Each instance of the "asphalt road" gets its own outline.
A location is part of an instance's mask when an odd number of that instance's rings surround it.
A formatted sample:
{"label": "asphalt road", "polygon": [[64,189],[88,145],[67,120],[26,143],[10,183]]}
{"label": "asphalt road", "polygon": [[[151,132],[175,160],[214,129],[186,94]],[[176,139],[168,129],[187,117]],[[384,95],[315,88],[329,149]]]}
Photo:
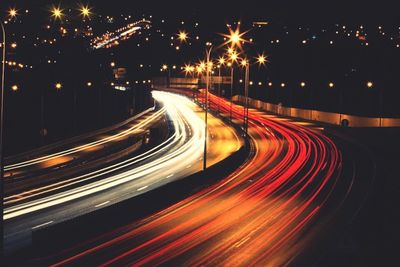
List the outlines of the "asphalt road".
{"label": "asphalt road", "polygon": [[[258,266],[294,264],[304,259],[304,252],[315,245],[313,241],[332,224],[334,216],[348,198],[353,190],[355,174],[343,179],[344,170],[342,154],[337,146],[324,132],[322,127],[305,122],[296,122],[289,119],[272,116],[256,110],[249,110],[249,136],[252,141],[250,151],[250,155],[246,162],[233,173],[216,184],[197,193],[186,199],[150,216],[83,243],[42,260],[60,265],[90,265],[119,266],[124,265],[147,266],[167,265],[172,266],[243,266],[254,265]],[[230,103],[211,95],[210,100],[213,104],[218,103],[225,114],[229,114]],[[241,123],[243,112],[243,107],[233,105],[234,122]]]}
{"label": "asphalt road", "polygon": [[[205,134],[204,129],[204,122],[198,108],[186,98],[172,94],[160,92],[154,92],[154,96],[165,108],[174,133],[166,140],[159,145],[135,157],[62,182],[56,187],[62,187],[61,191],[53,186],[48,190],[55,190],[55,193],[17,205],[5,209],[5,243],[7,251],[11,251],[29,244],[32,231],[46,227],[113,204],[144,193],[148,191],[201,170]],[[238,150],[241,146],[241,141],[232,128],[228,127],[219,120],[211,118],[210,123],[208,164],[213,165]]]}
{"label": "asphalt road", "polygon": [[[162,119],[166,110],[162,108],[157,111],[150,109],[120,124],[76,137],[41,148],[8,158],[5,168],[5,185],[6,205],[10,196],[25,192],[32,189],[62,180],[65,175],[63,171],[67,169],[68,175],[71,176],[71,169],[83,165],[87,166],[89,162],[93,162],[132,146],[132,143],[141,143],[144,130],[148,129]],[[131,149],[130,154],[136,150]],[[17,197],[19,200],[24,198]]]}

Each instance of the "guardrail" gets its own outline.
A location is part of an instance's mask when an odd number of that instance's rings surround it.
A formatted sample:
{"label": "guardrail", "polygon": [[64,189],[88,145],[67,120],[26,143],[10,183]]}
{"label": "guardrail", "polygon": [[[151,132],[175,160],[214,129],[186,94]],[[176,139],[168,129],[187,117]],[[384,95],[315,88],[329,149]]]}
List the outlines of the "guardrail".
{"label": "guardrail", "polygon": [[[250,107],[259,109],[263,110],[279,115],[299,118],[307,120],[316,121],[336,125],[341,125],[351,127],[400,127],[400,118],[389,118],[371,117],[367,117],[352,115],[321,111],[317,110],[303,109],[290,107],[286,107],[281,105],[273,104],[249,98],[249,103]],[[244,96],[238,95],[233,97],[233,101],[242,103],[246,102]]]}

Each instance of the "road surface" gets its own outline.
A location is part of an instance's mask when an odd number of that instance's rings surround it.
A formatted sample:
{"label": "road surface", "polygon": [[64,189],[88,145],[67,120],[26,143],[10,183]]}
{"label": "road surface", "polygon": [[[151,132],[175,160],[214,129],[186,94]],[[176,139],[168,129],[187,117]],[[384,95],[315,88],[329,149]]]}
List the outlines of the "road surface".
{"label": "road surface", "polygon": [[[351,190],[340,190],[340,197],[335,194],[338,186],[350,189],[352,181],[340,181],[342,170],[342,155],[335,143],[323,134],[323,129],[318,127],[310,127],[305,123],[294,123],[286,119],[273,116],[254,110],[249,111],[249,136],[252,141],[250,155],[246,162],[233,173],[216,184],[197,193],[188,198],[157,213],[69,249],[51,257],[39,260],[61,266],[66,265],[91,265],[118,266],[126,265],[145,266],[156,266],[164,264],[171,266],[248,266],[283,265],[291,263],[296,257],[308,247],[320,226],[326,219],[324,215],[338,209]],[[229,115],[229,103],[212,95],[209,100],[213,103],[219,103],[222,110]],[[239,124],[242,119],[243,108],[233,104],[234,121]],[[333,208],[330,203],[333,196],[337,197]]]}
{"label": "road surface", "polygon": [[[113,204],[141,194],[175,180],[180,179],[201,170],[203,153],[203,147],[205,135],[202,114],[196,106],[186,98],[178,95],[160,92],[154,92],[155,99],[163,104],[172,123],[174,131],[170,138],[158,146],[135,157],[119,163],[64,181],[60,184],[53,185],[49,188],[41,188],[40,192],[54,189],[56,193],[18,205],[14,205],[5,209],[5,237],[7,250],[12,250],[24,243],[29,243],[29,236],[33,230],[48,226]],[[215,118],[210,119],[210,128],[208,166],[215,164],[240,149],[242,143],[234,130]],[[59,191],[60,187],[64,189]]]}

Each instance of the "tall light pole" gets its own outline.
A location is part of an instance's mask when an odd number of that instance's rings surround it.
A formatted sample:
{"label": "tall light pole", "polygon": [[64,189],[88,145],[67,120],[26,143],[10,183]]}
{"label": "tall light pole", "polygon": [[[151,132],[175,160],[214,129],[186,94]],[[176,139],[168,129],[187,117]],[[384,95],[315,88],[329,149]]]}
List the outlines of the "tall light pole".
{"label": "tall light pole", "polygon": [[162,64],[162,70],[167,72],[167,88],[171,87],[170,86],[170,83],[171,71],[168,65],[164,64],[163,66]]}
{"label": "tall light pole", "polygon": [[2,40],[3,38],[2,47],[2,70],[1,87],[0,120],[0,181],[0,207],[1,221],[0,232],[2,240],[1,241],[0,256],[3,256],[4,240],[3,222],[4,206],[3,200],[4,198],[4,182],[3,178],[4,166],[3,143],[4,133],[4,104],[5,69],[6,53],[6,33],[5,28],[2,22],[0,20],[0,24],[2,29]]}
{"label": "tall light pole", "polygon": [[[221,97],[221,84],[222,82],[221,69],[225,64],[225,59],[224,57],[220,57],[218,61],[219,64],[218,67],[219,74],[218,72],[219,78],[218,95],[220,97]],[[217,108],[218,110],[218,114],[220,111],[220,98],[219,98],[218,102],[218,106]]]}
{"label": "tall light pole", "polygon": [[243,59],[241,63],[241,64],[245,69],[245,102],[243,110],[243,126],[246,136],[248,133],[248,99],[249,81],[249,69],[250,65],[248,61],[245,59]]}
{"label": "tall light pole", "polygon": [[231,65],[231,76],[230,93],[230,119],[232,123],[232,118],[233,100],[233,95],[234,77],[234,64],[237,60],[238,59],[238,55],[232,48],[232,52],[230,54],[230,58],[231,62],[229,62]]}
{"label": "tall light pole", "polygon": [[205,133],[204,146],[203,165],[203,170],[205,171],[207,167],[207,146],[208,128],[208,97],[209,85],[209,81],[210,73],[212,69],[212,63],[210,60],[210,58],[212,50],[212,46],[207,50],[206,51],[206,82],[205,101]]}
{"label": "tall light pole", "polygon": [[[244,124],[244,130],[247,136],[248,132],[248,125],[249,105],[249,85],[250,65],[250,61],[246,59],[242,59],[241,64],[245,69],[245,97],[244,112],[244,116],[243,120]],[[259,65],[259,66],[264,65],[267,63],[267,58],[263,55],[264,54],[260,55],[256,58]]]}

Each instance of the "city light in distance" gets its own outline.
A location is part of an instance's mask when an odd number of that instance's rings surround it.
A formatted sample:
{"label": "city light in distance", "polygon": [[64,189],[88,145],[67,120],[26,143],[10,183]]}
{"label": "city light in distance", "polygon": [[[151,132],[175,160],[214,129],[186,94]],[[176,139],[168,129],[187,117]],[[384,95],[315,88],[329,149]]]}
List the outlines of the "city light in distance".
{"label": "city light in distance", "polygon": [[79,8],[80,13],[83,18],[86,19],[84,18],[89,18],[90,20],[91,13],[92,15],[91,9],[88,5],[84,6],[85,5],[81,5]]}
{"label": "city light in distance", "polygon": [[373,82],[369,81],[367,83],[367,87],[370,88],[372,88],[374,86]]}
{"label": "city light in distance", "polygon": [[64,10],[60,8],[60,6],[57,7],[55,6],[54,5],[51,11],[51,16],[55,19],[62,19],[63,15],[64,17],[63,11]]}
{"label": "city light in distance", "polygon": [[332,82],[330,82],[329,85],[330,88],[333,88],[334,87],[334,83]]}
{"label": "city light in distance", "polygon": [[15,17],[18,15],[18,11],[14,8],[10,8],[8,11],[8,15],[10,18],[14,18]]}
{"label": "city light in distance", "polygon": [[257,58],[257,62],[261,65],[265,65],[267,63],[267,59],[265,55],[263,54],[259,55]]}
{"label": "city light in distance", "polygon": [[187,40],[188,36],[188,34],[184,31],[180,31],[178,34],[178,38],[181,42],[185,42]]}
{"label": "city light in distance", "polygon": [[56,89],[59,90],[62,88],[62,84],[60,83],[56,83],[55,86]]}
{"label": "city light in distance", "polygon": [[11,90],[15,92],[18,91],[19,88],[18,85],[12,85],[11,89],[13,89]]}

